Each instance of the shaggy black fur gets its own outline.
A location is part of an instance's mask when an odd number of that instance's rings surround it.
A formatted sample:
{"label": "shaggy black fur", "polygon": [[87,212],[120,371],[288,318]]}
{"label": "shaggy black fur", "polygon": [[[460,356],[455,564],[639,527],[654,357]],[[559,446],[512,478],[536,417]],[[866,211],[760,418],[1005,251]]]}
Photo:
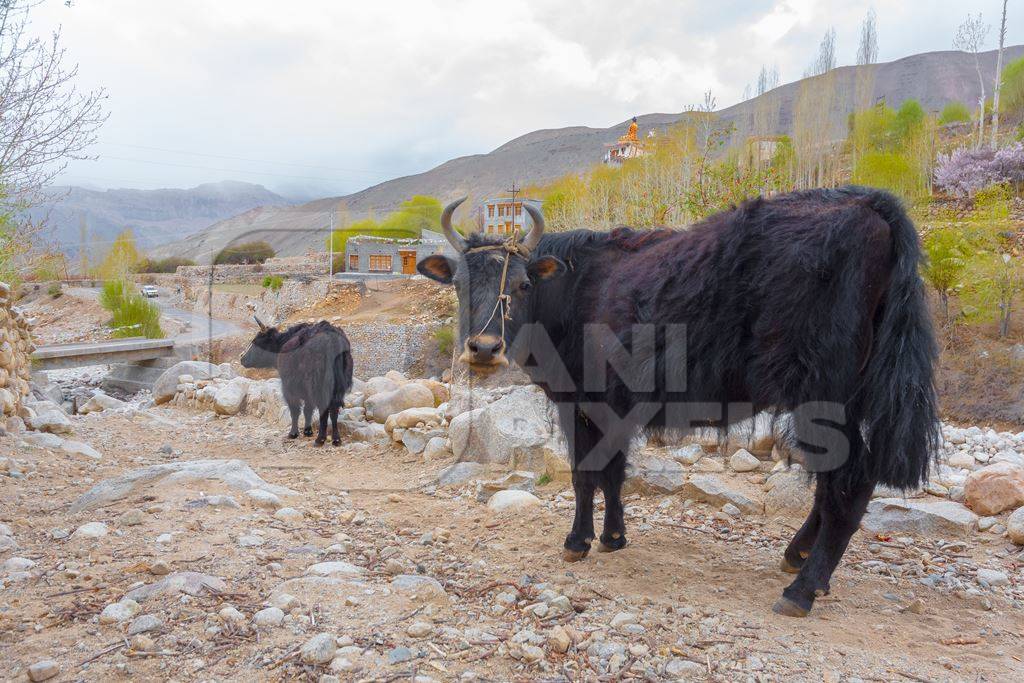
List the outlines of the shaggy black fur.
{"label": "shaggy black fur", "polygon": [[[565,543],[567,559],[580,559],[594,538],[592,494],[601,487],[607,504],[601,550],[615,550],[626,545],[620,493],[630,441],[640,430],[681,430],[707,424],[720,429],[762,410],[794,414],[789,426],[795,443],[818,481],[813,511],[786,551],[783,568],[800,574],[774,608],[783,614],[806,615],[816,595],[828,591],[830,577],[858,524],[876,482],[907,489],[924,481],[939,439],[933,369],[936,348],[918,271],[921,255],[916,231],[895,197],[870,188],[850,187],[833,190],[814,190],[750,201],[683,231],[618,229],[608,233],[577,231],[545,235],[528,260],[513,254],[508,271],[512,318],[503,328],[509,353],[556,404],[572,452],[577,514]],[[477,249],[455,261],[431,256],[420,268],[425,275],[455,283],[459,293],[461,334],[502,334],[496,323],[486,324],[497,296],[502,251]],[[538,264],[552,259],[567,266],[558,277],[537,277]],[[493,238],[472,236],[469,247],[492,245]]]}
{"label": "shaggy black fur", "polygon": [[349,341],[342,330],[323,320],[316,324],[303,323],[279,332],[274,326],[262,330],[255,336],[249,348],[239,361],[245,368],[277,368],[281,380],[283,396],[290,410],[292,423],[288,436],[296,439],[298,435],[298,416],[301,408],[305,418],[304,433],[307,437],[312,435],[312,413],[315,408],[319,414],[319,431],[314,443],[319,446],[325,442],[328,417],[332,425],[332,444],[338,446],[340,442],[337,419],[345,394],[352,385],[353,363]]}

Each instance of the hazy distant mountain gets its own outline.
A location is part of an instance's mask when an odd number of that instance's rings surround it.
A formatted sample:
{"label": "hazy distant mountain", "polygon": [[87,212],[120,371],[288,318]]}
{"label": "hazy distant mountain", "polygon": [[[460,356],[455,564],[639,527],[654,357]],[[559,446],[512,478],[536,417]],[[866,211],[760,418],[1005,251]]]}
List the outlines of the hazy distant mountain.
{"label": "hazy distant mountain", "polygon": [[[534,131],[515,139],[486,154],[455,158],[423,173],[390,180],[345,197],[318,200],[296,206],[258,209],[220,222],[185,239],[162,247],[160,253],[182,255],[208,262],[217,251],[233,240],[266,239],[282,255],[298,255],[310,249],[322,250],[331,211],[343,205],[348,215],[354,218],[372,212],[380,216],[394,209],[400,202],[416,194],[434,195],[445,201],[467,193],[476,202],[506,189],[513,180],[520,184],[547,182],[569,173],[584,172],[602,159],[604,145],[626,132],[628,121],[608,128],[574,127]],[[934,113],[953,100],[972,106],[978,101],[979,85],[972,55],[958,51],[928,52],[868,67],[846,66],[834,70],[835,95],[830,117],[834,138],[845,138],[848,114],[855,109],[855,79],[864,68],[873,70],[873,102],[883,99],[896,108],[906,99],[917,99],[925,110]],[[738,131],[749,130],[749,123],[763,98],[770,98],[778,105],[777,134],[792,133],[794,106],[803,81],[798,81],[717,112],[720,121],[735,124]],[[654,114],[638,116],[641,134],[652,129],[662,129],[684,118],[687,114]],[[983,71],[991,84],[997,55],[993,51],[981,55]],[[1004,64],[1024,54],[1024,45],[1008,47],[1004,52]]]}
{"label": "hazy distant mountain", "polygon": [[132,228],[138,245],[146,249],[185,237],[224,219],[259,206],[287,205],[291,202],[259,185],[234,181],[203,184],[190,189],[169,189],[147,190],[125,189],[99,190],[73,186],[58,186],[49,190],[50,201],[32,209],[29,213],[35,219],[46,219],[45,237],[56,242],[61,250],[69,254],[77,254],[83,223],[87,232],[87,240],[96,251],[126,228]]}

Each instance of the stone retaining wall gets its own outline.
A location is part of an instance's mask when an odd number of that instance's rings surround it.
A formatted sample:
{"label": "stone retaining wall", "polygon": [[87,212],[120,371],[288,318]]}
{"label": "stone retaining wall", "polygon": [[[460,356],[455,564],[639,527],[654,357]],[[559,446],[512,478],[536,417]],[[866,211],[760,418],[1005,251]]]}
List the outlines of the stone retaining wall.
{"label": "stone retaining wall", "polygon": [[30,333],[31,325],[18,308],[12,306],[12,294],[10,286],[0,281],[0,414],[5,418],[21,414],[24,400],[29,393],[30,369],[30,355],[35,349]]}

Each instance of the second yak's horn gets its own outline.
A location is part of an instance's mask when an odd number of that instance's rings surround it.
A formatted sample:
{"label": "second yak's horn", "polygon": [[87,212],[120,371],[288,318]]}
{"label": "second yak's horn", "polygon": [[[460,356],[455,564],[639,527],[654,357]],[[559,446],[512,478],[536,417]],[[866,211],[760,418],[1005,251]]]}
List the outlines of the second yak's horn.
{"label": "second yak's horn", "polygon": [[523,205],[530,216],[534,225],[531,230],[522,240],[522,246],[529,251],[532,251],[538,244],[543,234],[545,227],[545,222],[542,213],[539,209],[524,201]]}
{"label": "second yak's horn", "polygon": [[261,331],[266,331],[267,327],[256,315],[253,316],[255,321],[258,325]]}
{"label": "second yak's horn", "polygon": [[457,252],[461,253],[465,252],[467,245],[466,240],[452,227],[451,220],[453,214],[457,207],[463,203],[467,197],[463,197],[452,202],[445,207],[441,216],[441,226],[445,236]]}

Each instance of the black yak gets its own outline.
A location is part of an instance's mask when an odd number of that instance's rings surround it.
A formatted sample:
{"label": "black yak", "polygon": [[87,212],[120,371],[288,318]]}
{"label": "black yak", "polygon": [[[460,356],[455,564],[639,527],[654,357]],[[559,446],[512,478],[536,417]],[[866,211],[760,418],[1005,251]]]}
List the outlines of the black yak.
{"label": "black yak", "polygon": [[319,413],[319,431],[314,442],[318,447],[325,443],[328,417],[332,425],[332,445],[340,445],[340,436],[337,423],[339,410],[342,406],[345,394],[352,385],[353,373],[353,361],[349,342],[344,332],[326,321],[299,324],[282,331],[264,324],[256,317],[260,329],[247,350],[240,358],[241,366],[248,368],[277,368],[281,381],[282,393],[290,411],[291,423],[288,438],[298,438],[298,419],[300,408],[304,415],[304,435],[312,436],[312,413],[315,407]]}
{"label": "black yak", "polygon": [[417,265],[421,274],[456,287],[460,305],[461,360],[483,373],[514,359],[555,404],[570,447],[576,503],[575,520],[564,544],[566,560],[582,560],[594,539],[593,495],[602,489],[606,507],[599,549],[612,552],[626,546],[621,493],[629,444],[637,432],[715,427],[722,435],[729,425],[762,411],[785,416],[792,445],[816,480],[813,510],[784,553],[782,568],[798,575],[772,608],[781,615],[804,616],[817,596],[828,592],[830,578],[860,521],[876,483],[907,489],[925,481],[939,438],[933,365],[937,350],[918,270],[921,253],[916,231],[897,199],[877,189],[851,187],[805,191],[749,201],[683,230],[573,231],[546,235],[540,210],[527,206],[534,226],[520,243],[474,234],[464,238],[451,228],[451,215],[462,199],[444,209],[442,226],[459,257],[429,256]]}

